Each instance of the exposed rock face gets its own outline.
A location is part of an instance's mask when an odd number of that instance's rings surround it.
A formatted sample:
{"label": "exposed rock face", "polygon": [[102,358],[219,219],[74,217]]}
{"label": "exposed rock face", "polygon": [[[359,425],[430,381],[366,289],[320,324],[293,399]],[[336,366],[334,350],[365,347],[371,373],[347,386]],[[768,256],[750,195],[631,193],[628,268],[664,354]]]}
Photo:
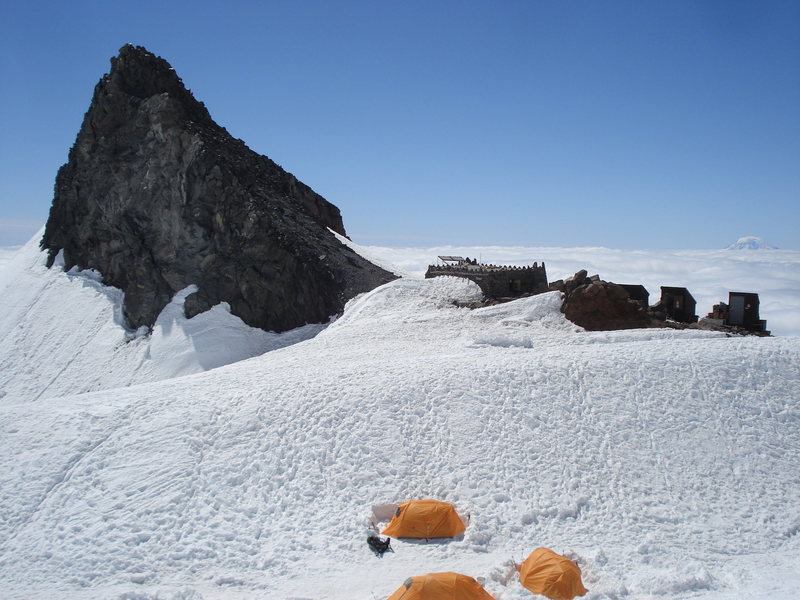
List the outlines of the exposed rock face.
{"label": "exposed rock face", "polygon": [[629,294],[622,286],[601,280],[597,276],[587,277],[586,270],[581,270],[565,282],[556,282],[550,287],[564,292],[564,301],[562,305],[562,311],[569,320],[587,330],[598,331],[652,327],[660,325],[641,304],[629,298]]}
{"label": "exposed rock face", "polygon": [[185,310],[189,318],[225,300],[233,312],[251,326],[278,332],[311,322],[321,322],[341,311],[347,299],[396,278],[343,246],[327,228],[345,235],[339,210],[265,156],[253,152],[212,120],[204,105],[193,97],[167,62],[142,48],[126,45],[111,62],[111,71],[99,81],[68,161],[58,172],[53,203],[41,246],[49,250],[50,265],[61,250],[67,267],[94,268],[101,272],[105,283],[125,291],[124,314],[132,327],[150,326],[175,293],[193,283],[200,289],[186,300]]}

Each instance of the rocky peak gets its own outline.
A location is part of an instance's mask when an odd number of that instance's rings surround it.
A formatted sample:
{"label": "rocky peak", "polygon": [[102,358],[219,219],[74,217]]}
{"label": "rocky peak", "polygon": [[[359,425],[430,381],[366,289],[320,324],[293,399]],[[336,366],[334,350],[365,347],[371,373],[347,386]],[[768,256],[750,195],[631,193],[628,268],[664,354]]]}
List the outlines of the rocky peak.
{"label": "rocky peak", "polygon": [[[143,47],[127,44],[121,48],[117,57],[112,58],[110,72],[101,79],[98,88],[107,95],[117,93],[143,100],[160,94],[167,94],[182,105],[188,116],[195,122],[214,123],[203,103],[196,100],[166,60],[151,53]],[[94,102],[102,100],[96,96]]]}
{"label": "rocky peak", "polygon": [[283,331],[309,322],[320,322],[340,311],[348,298],[395,278],[341,244],[330,230],[346,235],[339,210],[267,157],[255,153],[212,120],[205,106],[194,98],[167,61],[138,46],[125,45],[111,62],[111,71],[100,79],[66,164],[58,171],[53,203],[41,245],[49,251],[49,265],[62,250],[66,267],[95,268],[103,274],[104,282],[125,291],[124,313],[131,327],[150,326],[175,293],[194,283],[200,289],[186,300],[187,317],[224,301],[248,324],[268,330]]}

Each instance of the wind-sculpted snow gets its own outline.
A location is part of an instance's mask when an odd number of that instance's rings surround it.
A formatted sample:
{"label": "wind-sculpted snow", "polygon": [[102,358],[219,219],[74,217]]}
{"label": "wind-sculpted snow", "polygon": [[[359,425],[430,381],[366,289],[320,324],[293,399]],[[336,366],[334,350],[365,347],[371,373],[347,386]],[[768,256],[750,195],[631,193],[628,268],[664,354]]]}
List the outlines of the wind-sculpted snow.
{"label": "wind-sculpted snow", "polygon": [[36,400],[102,389],[109,389],[196,373],[250,357],[312,337],[324,328],[325,324],[311,324],[278,335],[249,327],[231,313],[225,302],[191,319],[183,317],[183,299],[195,289],[190,286],[178,294],[160,315],[150,335],[144,330],[134,331],[126,330],[122,313],[122,291],[101,283],[101,274],[94,271],[48,269],[44,267],[45,255],[38,248],[38,234],[0,269],[0,403],[14,399]]}
{"label": "wind-sculpted snow", "polygon": [[[548,546],[579,561],[590,598],[677,599],[790,598],[798,588],[800,465],[800,341],[796,338],[734,338],[694,331],[638,330],[586,333],[563,319],[554,293],[478,310],[457,307],[476,298],[477,287],[463,279],[397,280],[350,302],[343,317],[313,339],[242,362],[179,379],[40,402],[10,401],[0,404],[0,582],[6,598],[226,599],[384,599],[410,575],[452,570],[483,578],[489,591],[502,600],[533,598],[515,579],[512,567],[537,546]],[[392,541],[394,552],[378,560],[364,543],[372,505],[406,500],[419,496],[452,501],[471,519],[463,541],[424,544]]]}

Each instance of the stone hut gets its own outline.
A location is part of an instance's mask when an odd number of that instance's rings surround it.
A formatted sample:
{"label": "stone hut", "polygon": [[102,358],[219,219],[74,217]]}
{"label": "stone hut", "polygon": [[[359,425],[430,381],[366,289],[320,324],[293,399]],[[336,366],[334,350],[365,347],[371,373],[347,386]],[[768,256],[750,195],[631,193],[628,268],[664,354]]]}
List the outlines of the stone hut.
{"label": "stone hut", "polygon": [[500,266],[489,264],[480,264],[477,260],[455,256],[438,256],[442,264],[430,265],[424,277],[450,276],[463,277],[477,283],[487,298],[503,298],[542,293],[548,291],[548,285],[545,265],[534,262],[532,266],[521,267],[513,266]]}

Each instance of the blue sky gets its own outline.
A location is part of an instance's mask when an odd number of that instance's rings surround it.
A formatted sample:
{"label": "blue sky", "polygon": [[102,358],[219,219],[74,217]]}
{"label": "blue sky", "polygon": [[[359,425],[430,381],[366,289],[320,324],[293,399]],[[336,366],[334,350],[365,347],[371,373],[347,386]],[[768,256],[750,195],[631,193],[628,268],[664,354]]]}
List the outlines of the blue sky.
{"label": "blue sky", "polygon": [[800,249],[800,2],[674,1],[347,2],[71,2],[3,3],[0,9],[0,246],[24,242],[47,218],[57,168],[65,161],[98,79],[109,69],[108,61],[125,42],[140,44],[168,60],[216,121],[257,151],[268,156],[341,208],[348,233],[359,243],[395,246],[514,244],[630,248],[718,248],[746,235],[759,235],[778,247]]}

